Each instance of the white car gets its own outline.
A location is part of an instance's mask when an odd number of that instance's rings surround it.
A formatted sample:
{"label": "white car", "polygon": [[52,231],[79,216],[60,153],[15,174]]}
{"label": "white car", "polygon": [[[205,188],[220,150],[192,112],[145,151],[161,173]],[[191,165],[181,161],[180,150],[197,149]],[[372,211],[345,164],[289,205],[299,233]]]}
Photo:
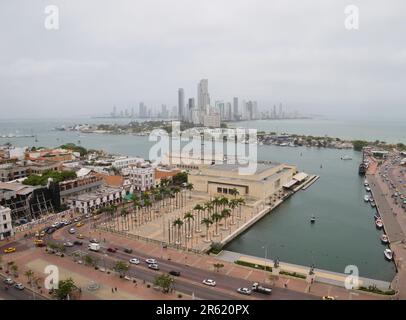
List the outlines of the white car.
{"label": "white car", "polygon": [[6,278],[5,280],[4,278],[4,283],[10,285],[11,285],[15,282],[10,278]]}
{"label": "white car", "polygon": [[20,290],[24,290],[25,288],[23,284],[21,283],[17,283],[13,286],[17,289]]}
{"label": "white car", "polygon": [[246,295],[251,295],[252,291],[250,289],[246,288],[238,288],[237,291],[238,293]]}
{"label": "white car", "polygon": [[72,247],[75,245],[71,242],[65,242],[63,245],[66,247]]}
{"label": "white car", "polygon": [[69,229],[69,233],[71,234],[75,234],[76,230],[74,228],[70,228],[72,229]]}
{"label": "white car", "polygon": [[159,268],[158,264],[150,264],[149,263],[148,268],[155,270],[159,270]]}
{"label": "white car", "polygon": [[140,262],[139,259],[135,258],[131,259],[128,261],[132,264],[136,264],[137,266]]}
{"label": "white car", "polygon": [[155,259],[149,258],[144,261],[148,264],[157,264],[157,261]]}
{"label": "white car", "polygon": [[210,286],[214,286],[212,287],[216,286],[216,282],[214,280],[210,279],[205,279],[201,282],[204,284]]}

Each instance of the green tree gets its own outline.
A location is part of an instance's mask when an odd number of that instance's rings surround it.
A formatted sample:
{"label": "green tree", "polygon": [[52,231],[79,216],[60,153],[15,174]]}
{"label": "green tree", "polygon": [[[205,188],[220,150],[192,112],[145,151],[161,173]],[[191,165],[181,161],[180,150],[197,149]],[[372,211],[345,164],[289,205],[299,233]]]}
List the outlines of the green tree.
{"label": "green tree", "polygon": [[30,283],[31,283],[32,279],[34,276],[34,272],[30,269],[28,270],[23,274],[27,277],[27,282]]}
{"label": "green tree", "polygon": [[159,287],[163,290],[161,291],[165,293],[169,292],[170,288],[174,282],[173,276],[172,278],[169,274],[162,274],[160,275],[155,277],[154,284],[154,285]]}
{"label": "green tree", "polygon": [[219,272],[221,268],[225,267],[224,266],[224,264],[220,263],[214,263],[213,266],[217,273],[218,272]]}
{"label": "green tree", "polygon": [[173,226],[177,228],[177,243],[180,244],[181,242],[181,228],[183,224],[183,221],[179,218],[174,221],[173,222]]}
{"label": "green tree", "polygon": [[210,241],[209,236],[209,229],[211,225],[214,222],[211,219],[207,218],[203,218],[201,222],[202,225],[203,223],[206,227],[206,241],[208,242]]}
{"label": "green tree", "polygon": [[122,261],[117,261],[114,267],[114,270],[119,273],[119,275],[122,279],[125,276],[129,269],[129,265],[126,263]]}
{"label": "green tree", "polygon": [[67,280],[63,280],[59,281],[57,289],[54,289],[53,294],[58,300],[63,300],[70,299],[70,297],[73,291],[77,288],[72,278],[68,278]]}
{"label": "green tree", "polygon": [[362,151],[362,149],[368,145],[368,142],[367,141],[359,140],[354,140],[356,141],[352,141],[353,145],[353,149],[356,151]]}

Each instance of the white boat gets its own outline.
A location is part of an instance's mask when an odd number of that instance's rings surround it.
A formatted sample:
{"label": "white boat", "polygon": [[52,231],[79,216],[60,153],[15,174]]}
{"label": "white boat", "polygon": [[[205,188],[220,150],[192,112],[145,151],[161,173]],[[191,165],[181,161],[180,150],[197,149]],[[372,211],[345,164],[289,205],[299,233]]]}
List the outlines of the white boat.
{"label": "white boat", "polygon": [[364,182],[364,186],[369,186],[369,184],[367,180],[365,178]]}
{"label": "white boat", "polygon": [[376,207],[376,203],[373,201],[371,202],[370,203],[372,207]]}
{"label": "white boat", "polygon": [[352,160],[352,157],[351,157],[347,155],[346,155],[342,157],[341,156],[341,160]]}
{"label": "white boat", "polygon": [[369,202],[370,198],[369,199],[369,195],[365,195],[364,197],[364,201],[367,202]]}
{"label": "white boat", "polygon": [[365,188],[367,192],[371,192],[371,188],[367,186],[366,188]]}
{"label": "white boat", "polygon": [[383,227],[383,223],[381,219],[380,218],[376,220],[375,223],[377,228],[381,229]]}
{"label": "white boat", "polygon": [[382,234],[380,238],[381,238],[381,242],[385,244],[389,243],[389,239],[387,235],[386,234]]}
{"label": "white boat", "polygon": [[310,221],[312,224],[315,223],[316,219],[315,216],[312,216],[310,220]]}
{"label": "white boat", "polygon": [[384,252],[385,258],[390,261],[393,259],[393,252],[389,249],[385,249]]}

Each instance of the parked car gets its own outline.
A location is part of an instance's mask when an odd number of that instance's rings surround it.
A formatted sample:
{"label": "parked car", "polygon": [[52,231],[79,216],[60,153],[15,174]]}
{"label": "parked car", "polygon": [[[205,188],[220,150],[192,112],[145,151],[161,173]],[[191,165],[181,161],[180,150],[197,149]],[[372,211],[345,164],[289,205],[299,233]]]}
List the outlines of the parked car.
{"label": "parked car", "polygon": [[170,275],[175,276],[180,276],[180,272],[179,271],[171,270],[169,273]]}
{"label": "parked car", "polygon": [[201,282],[204,284],[210,286],[214,286],[212,287],[216,286],[216,282],[214,280],[210,279],[205,279]]}
{"label": "parked car", "polygon": [[129,248],[125,248],[123,251],[128,254],[130,254],[134,251],[133,250]]}
{"label": "parked car", "polygon": [[78,245],[79,246],[83,245],[83,242],[81,241],[77,241],[77,240],[73,242],[74,245]]}
{"label": "parked car", "polygon": [[14,289],[15,288],[19,290],[24,290],[25,288],[23,284],[21,283],[17,283],[14,285]]}
{"label": "parked car", "polygon": [[134,258],[133,258],[128,261],[132,264],[136,264],[137,265],[141,262],[138,260],[140,259]]}
{"label": "parked car", "polygon": [[50,228],[46,231],[47,234],[51,234],[55,232],[56,230],[56,228],[52,227]]}
{"label": "parked car", "polygon": [[76,227],[82,227],[84,224],[82,222],[78,222],[76,225]]}
{"label": "parked car", "polygon": [[3,282],[6,284],[11,285],[15,282],[10,278],[6,278],[6,280],[5,278]]}
{"label": "parked car", "polygon": [[68,241],[69,242],[65,242],[63,245],[66,247],[72,247],[75,245],[73,243]]}
{"label": "parked car", "polygon": [[159,270],[159,268],[158,264],[150,264],[149,263],[148,268],[155,270]]}
{"label": "parked car", "polygon": [[76,230],[74,228],[70,228],[69,231],[70,234],[75,234]]}
{"label": "parked car", "polygon": [[108,252],[113,253],[117,252],[117,248],[113,248],[109,247],[107,250]]}
{"label": "parked car", "polygon": [[90,243],[94,243],[98,244],[100,242],[96,239],[94,238],[89,240]]}
{"label": "parked car", "polygon": [[76,238],[80,239],[84,239],[84,236],[81,234],[80,234],[76,236],[78,237]]}
{"label": "parked car", "polygon": [[323,295],[322,300],[334,300],[336,299],[332,296],[324,296]]}

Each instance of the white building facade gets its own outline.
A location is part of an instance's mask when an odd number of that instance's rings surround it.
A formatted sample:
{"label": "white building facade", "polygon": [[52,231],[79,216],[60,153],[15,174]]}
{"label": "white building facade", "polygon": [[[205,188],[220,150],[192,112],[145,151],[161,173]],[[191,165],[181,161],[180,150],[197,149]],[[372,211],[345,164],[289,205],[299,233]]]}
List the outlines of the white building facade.
{"label": "white building facade", "polygon": [[144,191],[149,190],[155,186],[155,169],[152,167],[143,168],[139,168],[133,167],[135,168],[127,168],[123,170],[123,174],[129,180],[131,184],[135,189],[136,190],[140,191]]}
{"label": "white building facade", "polygon": [[14,235],[14,231],[12,225],[11,213],[11,209],[6,207],[0,206],[0,240],[2,240],[6,238]]}

